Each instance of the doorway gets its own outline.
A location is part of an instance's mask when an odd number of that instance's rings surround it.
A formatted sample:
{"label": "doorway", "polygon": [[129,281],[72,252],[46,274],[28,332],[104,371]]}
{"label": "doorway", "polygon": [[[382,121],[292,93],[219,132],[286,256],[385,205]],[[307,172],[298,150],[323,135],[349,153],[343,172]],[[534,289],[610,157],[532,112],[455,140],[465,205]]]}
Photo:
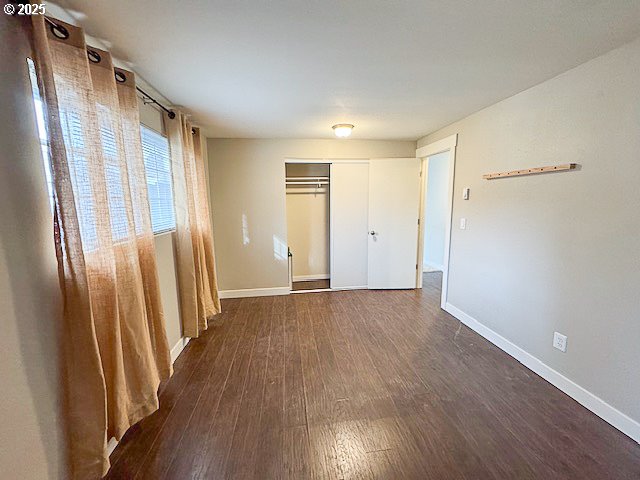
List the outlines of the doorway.
{"label": "doorway", "polygon": [[290,286],[292,293],[328,290],[330,285],[330,165],[326,163],[285,163],[286,200]]}
{"label": "doorway", "polygon": [[444,250],[447,208],[448,168],[450,152],[446,151],[427,157],[427,169],[425,173],[425,180],[426,185],[423,208],[425,213],[424,220],[423,261],[421,265],[424,279],[424,273],[440,272],[444,271]]}
{"label": "doorway", "polygon": [[418,288],[422,288],[425,275],[427,276],[427,283],[432,283],[441,278],[441,308],[445,308],[447,300],[449,269],[449,261],[453,203],[455,160],[455,153],[457,142],[457,133],[439,141],[427,145],[416,150],[416,157],[421,158],[421,176],[422,180],[420,210],[418,249],[417,264],[418,268],[416,282]]}

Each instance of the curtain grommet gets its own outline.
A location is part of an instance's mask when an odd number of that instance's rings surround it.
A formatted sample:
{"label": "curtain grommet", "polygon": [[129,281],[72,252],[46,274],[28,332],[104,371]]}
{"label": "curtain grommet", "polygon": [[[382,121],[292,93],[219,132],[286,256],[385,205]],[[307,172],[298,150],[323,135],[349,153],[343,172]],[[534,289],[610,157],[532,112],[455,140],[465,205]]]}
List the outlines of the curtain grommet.
{"label": "curtain grommet", "polygon": [[115,71],[115,80],[119,83],[125,83],[127,79],[126,75],[123,73],[119,71]]}
{"label": "curtain grommet", "polygon": [[56,23],[50,23],[50,29],[53,35],[58,38],[61,39],[65,40],[69,38],[70,34],[68,30],[63,26]]}
{"label": "curtain grommet", "polygon": [[93,50],[87,50],[87,56],[89,60],[93,63],[100,63],[102,59],[100,54],[97,51]]}

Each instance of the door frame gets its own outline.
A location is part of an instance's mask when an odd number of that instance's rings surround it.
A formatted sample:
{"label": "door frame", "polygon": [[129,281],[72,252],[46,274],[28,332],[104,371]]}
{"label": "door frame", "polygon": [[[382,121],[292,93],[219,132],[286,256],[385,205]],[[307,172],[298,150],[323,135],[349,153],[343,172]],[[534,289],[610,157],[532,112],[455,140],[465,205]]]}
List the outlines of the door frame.
{"label": "door frame", "polygon": [[447,301],[450,255],[451,234],[453,209],[455,167],[457,139],[458,134],[454,134],[440,140],[416,149],[416,157],[421,159],[421,185],[419,215],[418,244],[416,282],[417,289],[422,287],[424,248],[425,210],[425,201],[428,177],[428,158],[440,153],[449,152],[448,188],[447,193],[447,210],[445,230],[445,237],[442,286],[441,291],[441,308],[444,309]]}

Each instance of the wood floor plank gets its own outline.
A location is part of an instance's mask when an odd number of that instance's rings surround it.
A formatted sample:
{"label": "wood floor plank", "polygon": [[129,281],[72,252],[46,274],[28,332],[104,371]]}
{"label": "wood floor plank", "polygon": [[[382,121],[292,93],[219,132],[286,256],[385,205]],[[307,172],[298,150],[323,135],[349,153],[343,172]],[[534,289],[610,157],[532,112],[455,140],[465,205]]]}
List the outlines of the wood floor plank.
{"label": "wood floor plank", "polygon": [[[190,392],[198,389],[198,377],[212,361],[211,355],[217,355],[217,344],[223,341],[235,315],[236,309],[220,314],[218,320],[224,320],[217,325],[210,325],[208,335],[193,340],[189,343],[176,363],[174,374],[160,395],[160,406],[158,411],[144,419],[129,430],[114,452],[111,458],[112,466],[105,480],[129,478],[134,478],[143,466],[147,458],[157,458],[155,454],[163,443],[173,441],[173,435],[176,431],[174,425],[177,417],[182,417],[184,413],[190,412],[187,406]],[[170,415],[177,404],[181,406],[174,415]],[[169,433],[157,441],[162,432]]]}
{"label": "wood floor plank", "polygon": [[306,412],[300,343],[298,328],[297,316],[301,307],[293,301],[288,301],[284,316],[284,374],[285,378],[284,387],[284,399],[285,403],[284,410],[285,418],[284,422],[286,427],[293,427],[306,425]]}
{"label": "wood floor plank", "polygon": [[[245,394],[252,395],[251,391],[247,392],[245,383],[252,378],[250,372],[254,351],[259,335],[260,330],[264,331],[266,323],[263,316],[253,313],[249,317],[247,329],[237,349],[233,364],[228,376],[215,414],[211,420],[209,430],[204,447],[204,456],[200,478],[223,478],[226,464],[236,429],[240,408],[242,406]],[[190,474],[199,474],[198,470],[191,469],[174,478],[183,478]],[[255,384],[250,386],[255,388]]]}
{"label": "wood floor plank", "polygon": [[[348,319],[348,313],[334,305],[325,318],[324,325],[333,350],[336,362],[339,366],[338,372],[342,380],[347,398],[345,409],[359,446],[366,453],[390,449],[398,438],[393,436],[398,432],[388,428],[390,417],[395,415],[395,410],[389,392],[374,366],[369,360],[367,353]],[[373,475],[373,471],[370,467],[368,474]],[[364,462],[369,463],[367,456]]]}
{"label": "wood floor plank", "polygon": [[262,318],[254,318],[260,327],[248,372],[248,377],[245,384],[243,396],[233,434],[233,440],[226,459],[225,477],[238,478],[251,478],[255,461],[256,449],[259,442],[261,409],[264,398],[268,355],[272,320],[272,314]]}
{"label": "wood floor plank", "polygon": [[338,407],[334,398],[331,398],[326,388],[319,361],[319,357],[311,320],[311,311],[308,305],[303,305],[298,316],[298,323],[303,374],[309,443],[310,467],[312,478],[323,479],[339,479],[338,456],[335,438],[329,427],[334,410]]}
{"label": "wood floor plank", "polygon": [[282,478],[292,480],[312,478],[309,444],[309,436],[307,424],[296,426],[285,426],[283,445],[283,471]]}
{"label": "wood floor plank", "polygon": [[259,431],[258,436],[259,440],[256,450],[255,462],[252,466],[252,476],[248,477],[257,479],[266,478],[283,478],[284,465],[284,414],[285,350],[284,319],[283,306],[276,304],[272,310],[271,329],[267,359],[266,381],[260,415]]}
{"label": "wood floor plank", "polygon": [[407,453],[417,458],[412,462],[404,462],[412,466],[406,474],[412,477],[422,475],[426,478],[465,478],[465,466],[481,478],[493,478],[484,467],[478,456],[473,453],[466,454],[465,449],[452,449],[454,453],[465,452],[461,458],[451,455],[443,445],[466,445],[464,439],[447,418],[442,416],[422,416],[418,414],[419,405],[417,398],[434,397],[433,392],[426,388],[415,369],[402,350],[395,345],[392,339],[398,337],[397,332],[401,331],[396,324],[390,332],[377,322],[380,316],[388,325],[390,320],[385,313],[376,311],[374,306],[368,305],[358,299],[359,304],[358,315],[352,316],[354,323],[360,327],[359,335],[370,342],[368,350],[387,384],[396,412],[396,421],[405,441],[409,440],[408,446],[398,452]]}
{"label": "wood floor plank", "polygon": [[106,479],[310,479],[435,479],[585,479],[640,479],[640,446],[440,309],[440,273],[425,274],[423,290],[323,292],[285,296],[222,300],[224,313],[214,318],[205,334],[189,344],[178,360],[173,377],[160,390],[160,410],[130,429],[112,456],[113,466]]}
{"label": "wood floor plank", "polygon": [[335,406],[329,419],[329,430],[335,439],[338,466],[341,478],[371,478],[372,472],[368,463],[367,450],[368,428],[367,421],[356,414],[357,408],[353,405],[361,398],[357,393],[358,387],[345,382],[344,367],[336,354],[335,345],[330,334],[331,326],[330,313],[323,311],[313,316],[313,327],[323,376],[326,380],[325,384],[328,393]]}
{"label": "wood floor plank", "polygon": [[[424,354],[433,352],[425,351],[423,342],[411,342],[424,337],[424,333],[416,329],[415,322],[407,322],[407,315],[399,314],[396,318],[399,329],[405,333],[401,336],[387,332],[389,339],[403,355],[410,357],[420,368],[415,369],[416,374],[433,393],[420,396],[414,400],[427,400],[420,402],[425,413],[414,418],[413,424],[422,425],[421,430],[442,428],[451,433],[446,438],[452,437],[454,444],[466,443],[475,455],[465,455],[454,460],[456,464],[466,464],[464,469],[478,472],[485,469],[485,477],[506,478],[534,478],[529,462],[531,455],[523,449],[522,455],[514,448],[515,438],[475,398],[469,399],[475,391],[469,383],[473,383],[477,387],[477,376],[465,382],[445,382],[446,377],[442,375],[434,375],[433,372],[448,372],[452,378],[463,378],[468,370],[465,352],[455,343],[456,333],[450,346],[452,354],[444,358],[435,356],[425,359]],[[504,458],[505,462],[485,461],[485,457]],[[543,474],[545,469],[540,464],[538,473]],[[439,335],[433,329],[429,329],[432,335]],[[441,337],[441,344],[446,344],[445,337]],[[437,419],[437,426],[432,424]],[[422,440],[429,441],[428,436]]]}
{"label": "wood floor plank", "polygon": [[[250,315],[249,311],[242,309],[232,324],[229,333],[218,350],[215,360],[209,364],[203,373],[203,385],[194,390],[193,398],[185,409],[190,416],[184,422],[177,438],[167,444],[165,456],[158,455],[154,456],[154,462],[146,466],[141,470],[141,478],[147,479],[176,478],[184,471],[192,472],[200,470],[203,466],[207,438],[211,424],[211,419],[215,414],[239,344],[242,339]],[[199,388],[201,393],[195,398]]]}
{"label": "wood floor plank", "polygon": [[290,299],[285,307],[284,330],[284,413],[283,422],[284,426],[283,445],[283,460],[284,478],[293,479],[310,478],[311,474],[309,467],[310,463],[309,436],[307,418],[301,349],[297,317],[301,305]]}

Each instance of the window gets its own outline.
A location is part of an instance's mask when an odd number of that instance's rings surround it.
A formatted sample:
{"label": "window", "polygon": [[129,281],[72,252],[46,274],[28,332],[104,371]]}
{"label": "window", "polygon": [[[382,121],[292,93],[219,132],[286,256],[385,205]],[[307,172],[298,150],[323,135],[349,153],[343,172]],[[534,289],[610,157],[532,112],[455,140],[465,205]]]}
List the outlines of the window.
{"label": "window", "polygon": [[[76,192],[76,202],[82,204],[83,208],[78,210],[80,217],[80,232],[85,248],[89,251],[97,248],[97,235],[93,202],[93,197],[88,179],[89,169],[86,157],[82,123],[77,113],[70,111],[61,111],[60,120],[63,132],[65,148],[75,160],[70,164],[70,174],[75,178]],[[50,159],[48,138],[44,113],[44,105],[40,92],[34,63],[32,59],[27,58],[29,72],[35,109],[38,131],[51,207],[53,210],[54,204],[54,199],[52,173]]]}
{"label": "window", "polygon": [[[152,228],[155,234],[174,230],[175,226],[169,146],[167,138],[141,124],[142,146],[148,189]],[[94,214],[92,206],[93,198],[87,179],[89,173],[85,155],[83,129],[78,117],[74,112],[62,112],[61,119],[66,150],[74,157],[71,173],[75,180],[77,200],[82,203],[80,226],[83,241],[88,249],[97,245]],[[116,158],[115,135],[104,125],[100,130],[104,156],[108,198],[111,215],[111,227],[113,239],[117,241],[127,239],[128,232],[120,169]],[[27,60],[31,82],[39,138],[41,146],[47,184],[51,206],[53,209],[53,186],[43,102],[40,95],[34,63],[29,57]]]}
{"label": "window", "polygon": [[172,177],[168,138],[141,124],[141,133],[143,154],[147,181],[149,201],[151,212],[151,220],[154,233],[168,232],[175,229],[175,219],[172,186]]}
{"label": "window", "polygon": [[53,209],[53,186],[49,158],[49,148],[44,116],[43,105],[37,81],[35,66],[31,58],[27,58],[29,72],[35,109],[38,132],[45,170],[45,173],[51,206]]}

